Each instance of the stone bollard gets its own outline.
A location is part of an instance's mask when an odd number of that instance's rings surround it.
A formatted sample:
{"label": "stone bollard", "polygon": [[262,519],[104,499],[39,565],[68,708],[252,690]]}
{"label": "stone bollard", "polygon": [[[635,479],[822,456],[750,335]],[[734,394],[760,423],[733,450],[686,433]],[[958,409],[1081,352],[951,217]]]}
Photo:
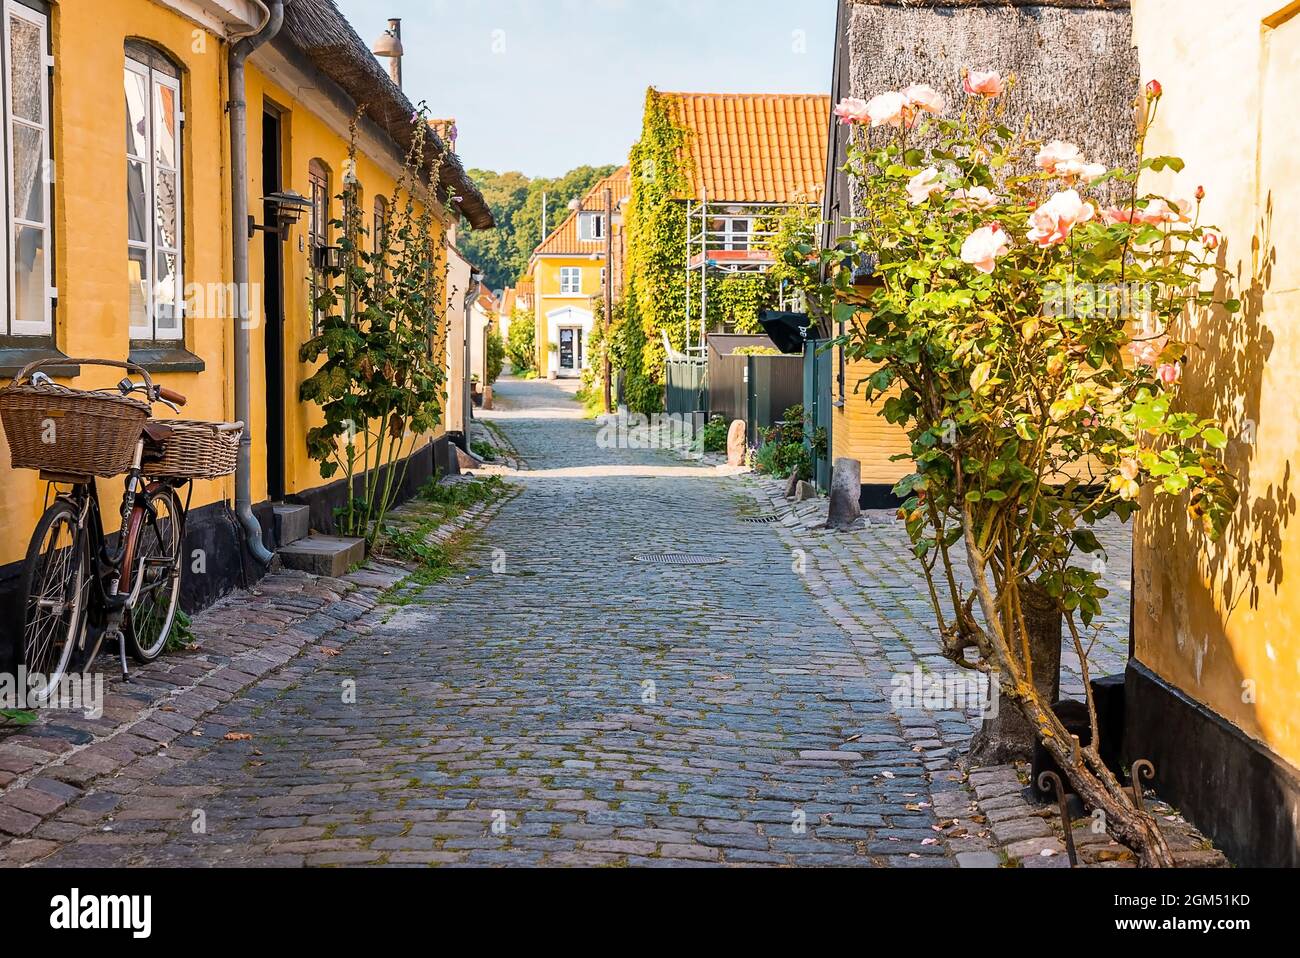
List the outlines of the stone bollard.
{"label": "stone bollard", "polygon": [[746,425],[744,421],[736,420],[731,423],[728,434],[727,447],[729,466],[738,467],[744,465],[747,451],[746,434]]}
{"label": "stone bollard", "polygon": [[840,458],[834,461],[830,491],[830,498],[827,524],[830,529],[842,530],[851,527],[861,516],[860,500],[861,496],[861,463],[855,459]]}

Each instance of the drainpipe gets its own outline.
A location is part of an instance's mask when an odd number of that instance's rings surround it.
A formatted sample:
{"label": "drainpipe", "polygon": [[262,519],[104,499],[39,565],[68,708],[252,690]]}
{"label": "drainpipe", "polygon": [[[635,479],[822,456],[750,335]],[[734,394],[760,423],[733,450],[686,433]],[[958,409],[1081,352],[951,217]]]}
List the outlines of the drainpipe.
{"label": "drainpipe", "polygon": [[[483,287],[484,274],[473,270],[465,303],[464,338],[463,350],[465,375],[464,380],[465,386],[463,399],[464,405],[464,433],[465,451],[469,453],[471,442],[471,426],[473,419],[473,412],[471,374],[471,338],[473,322],[473,306],[477,301]],[[480,388],[485,389],[487,383],[480,381]]]}
{"label": "drainpipe", "polygon": [[245,425],[239,449],[236,476],[236,515],[245,532],[248,550],[258,562],[269,566],[274,556],[263,545],[261,527],[252,511],[251,480],[250,346],[248,307],[250,298],[246,293],[249,288],[248,189],[245,64],[251,53],[278,34],[283,22],[284,0],[270,0],[268,20],[256,34],[242,38],[232,46],[229,55],[229,83],[230,97],[228,105],[230,129],[233,251],[232,270],[236,291],[236,320],[234,332],[234,376],[235,418]]}

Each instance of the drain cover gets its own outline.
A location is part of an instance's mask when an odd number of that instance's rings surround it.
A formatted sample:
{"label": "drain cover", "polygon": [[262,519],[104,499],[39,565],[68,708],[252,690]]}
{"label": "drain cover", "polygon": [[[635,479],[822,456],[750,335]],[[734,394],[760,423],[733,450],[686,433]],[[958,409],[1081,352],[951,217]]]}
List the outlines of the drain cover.
{"label": "drain cover", "polygon": [[780,517],[777,513],[763,515],[743,518],[742,522],[750,524],[771,524],[780,521]]}
{"label": "drain cover", "polygon": [[657,553],[633,555],[634,561],[653,564],[691,566],[719,564],[725,561],[717,557],[699,554]]}

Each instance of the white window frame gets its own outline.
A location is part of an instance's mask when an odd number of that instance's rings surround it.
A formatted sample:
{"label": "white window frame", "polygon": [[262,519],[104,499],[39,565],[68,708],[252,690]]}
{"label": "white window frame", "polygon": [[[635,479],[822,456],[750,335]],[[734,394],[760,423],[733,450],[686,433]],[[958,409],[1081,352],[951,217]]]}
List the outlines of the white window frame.
{"label": "white window frame", "polygon": [[600,242],[605,239],[604,228],[604,214],[599,212],[580,212],[579,217],[579,239],[584,242]]}
{"label": "white window frame", "polygon": [[[582,267],[560,267],[560,295],[582,295]],[[573,282],[569,283],[571,278]]]}
{"label": "white window frame", "polygon": [[[42,183],[52,184],[50,81],[49,24],[47,15],[14,0],[5,0],[3,23],[0,27],[0,42],[4,46],[0,58],[3,62],[3,101],[0,105],[0,114],[3,118],[4,164],[3,170],[5,205],[4,235],[0,240],[0,247],[5,253],[6,267],[0,274],[0,301],[4,311],[0,334],[51,337],[53,333],[53,309],[55,294],[52,279],[54,248],[53,223],[53,191],[48,189],[43,207],[44,222],[36,222],[16,216],[16,198],[13,194],[14,144],[13,125],[41,130],[42,163]],[[14,115],[12,108],[13,83],[10,40],[10,20],[15,17],[36,26],[40,32],[42,57],[40,97],[41,119],[39,124]],[[39,322],[16,320],[16,303],[9,299],[17,290],[16,259],[12,252],[16,230],[21,226],[39,229],[44,232],[44,316]]]}
{"label": "white window frame", "polygon": [[[147,184],[145,241],[132,240],[128,231],[127,244],[128,250],[143,250],[146,255],[146,276],[145,280],[147,325],[131,325],[129,337],[136,341],[174,342],[183,341],[185,324],[184,271],[184,199],[185,193],[183,172],[184,120],[180,80],[137,60],[128,52],[124,57],[125,70],[144,78],[149,98],[146,108],[149,122],[144,146],[147,156],[142,157],[126,152],[127,169],[131,161],[140,162],[145,166]],[[165,87],[173,91],[176,164],[174,168],[163,165],[158,161],[154,145],[154,123],[157,107],[157,87]],[[159,245],[156,217],[156,187],[159,172],[173,173],[176,181],[176,249]],[[158,330],[156,313],[157,293],[155,274],[159,254],[175,255],[177,264],[173,301],[177,321],[174,329]]]}
{"label": "white window frame", "polygon": [[[753,217],[726,217],[725,222],[724,238],[725,242],[724,249],[728,251],[744,251],[749,249],[752,244],[751,240],[753,227]],[[745,228],[742,232],[736,228],[737,222],[745,222]],[[736,237],[742,237],[739,241]]]}

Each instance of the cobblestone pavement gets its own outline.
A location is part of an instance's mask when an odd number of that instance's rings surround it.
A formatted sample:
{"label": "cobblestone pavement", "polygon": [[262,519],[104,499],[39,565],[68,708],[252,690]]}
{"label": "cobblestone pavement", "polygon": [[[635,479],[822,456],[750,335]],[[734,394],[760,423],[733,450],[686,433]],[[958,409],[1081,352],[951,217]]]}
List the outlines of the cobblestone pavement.
{"label": "cobblestone pavement", "polygon": [[[934,866],[997,863],[976,828],[939,831],[937,821],[969,812],[971,799],[940,740],[967,731],[960,713],[931,713],[938,739],[915,739],[892,709],[882,679],[897,663],[877,658],[816,601],[792,566],[791,549],[772,526],[742,522],[756,507],[744,484],[653,449],[598,449],[596,428],[556,384],[506,381],[498,389],[497,423],[529,468],[513,478],[523,492],[502,506],[458,577],[367,600],[329,640],[333,654],[301,655],[200,718],[167,748],[76,786],[55,811],[0,856],[46,865],[201,864],[825,865]],[[634,561],[648,553],[696,553],[718,564],[681,566]]]}

